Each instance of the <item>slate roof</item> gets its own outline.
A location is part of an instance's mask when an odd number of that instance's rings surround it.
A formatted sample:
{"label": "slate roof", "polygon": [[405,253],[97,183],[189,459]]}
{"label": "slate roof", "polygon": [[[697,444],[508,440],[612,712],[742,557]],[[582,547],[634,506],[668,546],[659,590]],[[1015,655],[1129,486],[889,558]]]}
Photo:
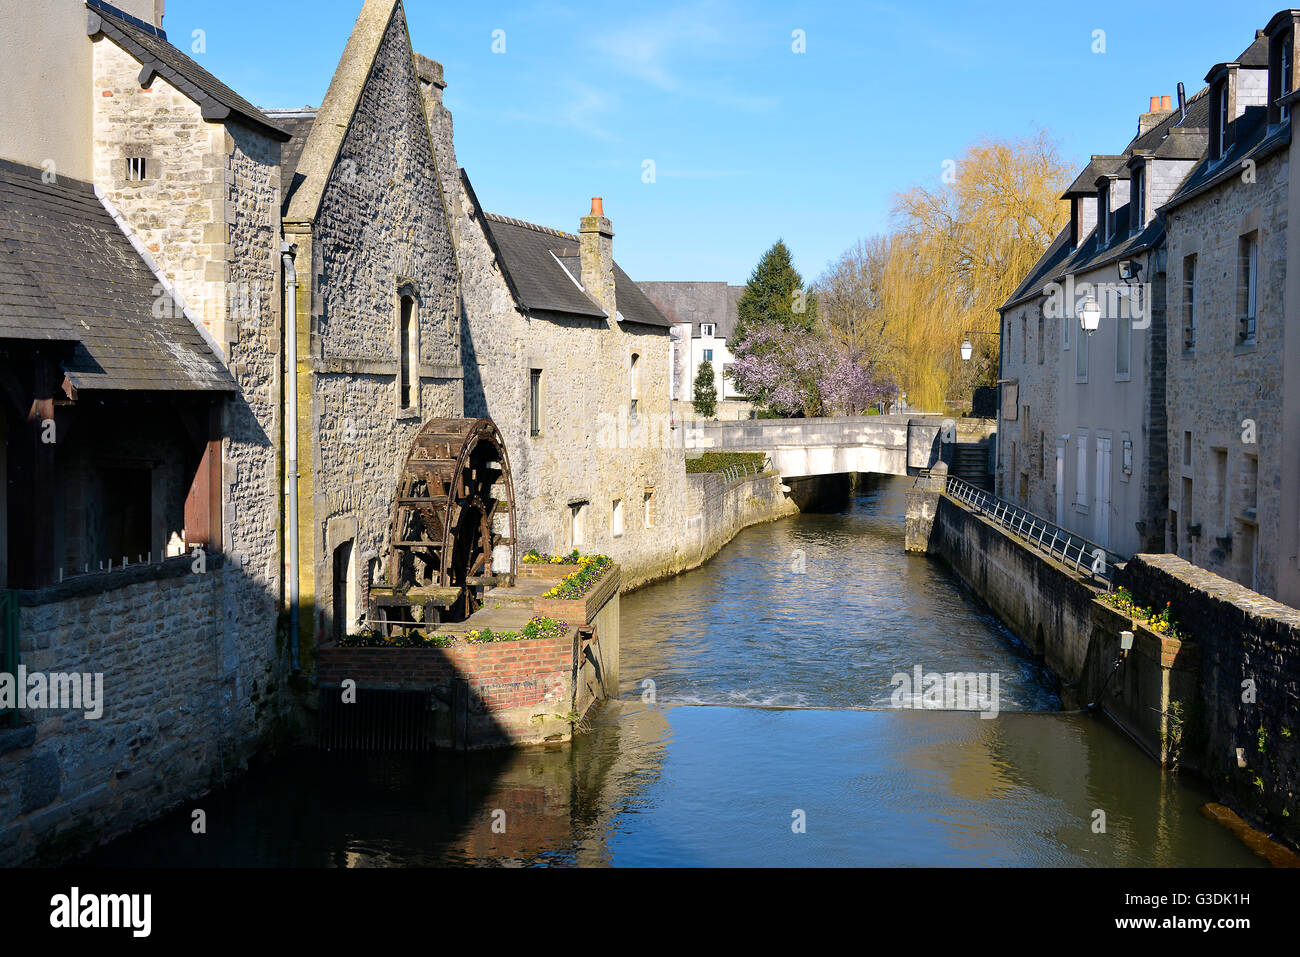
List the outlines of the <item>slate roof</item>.
{"label": "slate roof", "polygon": [[[1100,247],[1098,230],[1094,229],[1076,249],[1071,249],[1070,224],[1065,227],[999,310],[1004,311],[1041,295],[1049,283],[1062,280],[1068,274],[1085,272],[1153,248],[1163,241],[1165,230],[1162,212],[1169,204],[1161,208],[1141,232],[1129,235],[1130,204],[1125,204],[1114,212],[1116,239]],[[1187,100],[1185,116],[1176,108],[1149,130],[1134,137],[1120,155],[1093,155],[1088,164],[1060,198],[1067,199],[1079,195],[1096,195],[1099,178],[1112,175],[1119,179],[1128,179],[1132,176],[1126,164],[1138,150],[1162,159],[1196,159],[1204,154],[1206,143],[1205,131],[1209,120],[1209,91],[1207,86]],[[1197,173],[1194,169],[1180,188],[1179,194]]]}
{"label": "slate roof", "polygon": [[108,37],[141,63],[144,70],[151,70],[201,106],[203,118],[220,122],[233,115],[281,141],[289,140],[289,134],[278,126],[262,111],[250,103],[167,40],[165,31],[143,22],[100,0],[87,0],[86,6],[92,12],[88,31],[92,36],[101,33]]}
{"label": "slate roof", "polygon": [[267,113],[275,122],[289,133],[291,138],[282,145],[281,158],[281,192],[283,209],[287,210],[294,191],[306,178],[296,171],[308,136],[317,116],[317,109],[303,109],[301,110],[268,110]]}
{"label": "slate roof", "polygon": [[1193,170],[1166,204],[1159,209],[1161,213],[1174,208],[1228,180],[1241,175],[1242,163],[1249,159],[1257,162],[1291,142],[1291,122],[1271,126],[1267,125],[1267,109],[1261,106],[1247,107],[1237,119],[1233,142],[1227,153],[1218,160],[1211,160],[1207,157]]}
{"label": "slate roof", "polygon": [[89,390],[124,390],[235,391],[236,385],[199,329],[165,295],[155,316],[157,278],[88,184],[60,177],[57,183],[42,183],[40,171],[0,160],[0,279],[0,335],[15,338],[75,339],[78,343],[63,370],[75,388]]}
{"label": "slate roof", "polygon": [[[581,271],[577,235],[490,213],[483,213],[484,225],[517,300],[526,310],[564,314],[587,318],[607,318],[604,309],[579,286]],[[668,328],[672,324],[615,262],[615,298],[620,319],[625,322]]]}

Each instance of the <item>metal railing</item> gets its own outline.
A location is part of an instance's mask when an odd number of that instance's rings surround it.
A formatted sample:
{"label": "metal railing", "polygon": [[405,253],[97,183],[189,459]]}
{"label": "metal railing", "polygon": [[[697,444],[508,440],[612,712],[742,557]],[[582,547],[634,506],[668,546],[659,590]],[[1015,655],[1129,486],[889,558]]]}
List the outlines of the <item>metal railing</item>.
{"label": "metal railing", "polygon": [[720,473],[726,483],[751,474],[760,474],[768,470],[769,464],[766,455],[761,462],[748,462],[729,466]]}
{"label": "metal railing", "polygon": [[[16,591],[11,590],[0,590],[0,673],[13,675],[15,683],[19,660],[19,608]],[[10,709],[0,709],[0,727],[18,724],[19,712],[15,707]]]}
{"label": "metal railing", "polygon": [[953,476],[947,476],[946,492],[952,497],[972,507],[996,523],[1077,572],[1087,574],[1105,584],[1108,591],[1113,588],[1118,563],[1125,561],[1123,557],[1089,540],[1045,520],[1040,517]]}

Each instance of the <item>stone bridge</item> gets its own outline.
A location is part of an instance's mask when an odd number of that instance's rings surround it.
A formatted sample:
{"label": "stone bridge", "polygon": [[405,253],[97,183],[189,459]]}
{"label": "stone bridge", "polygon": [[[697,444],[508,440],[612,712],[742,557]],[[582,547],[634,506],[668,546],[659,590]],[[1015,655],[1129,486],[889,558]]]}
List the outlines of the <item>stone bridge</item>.
{"label": "stone bridge", "polygon": [[[859,472],[906,476],[937,467],[942,460],[951,463],[954,471],[983,486],[986,482],[989,438],[994,433],[994,420],[953,418],[937,414],[898,414],[869,416],[792,419],[754,419],[734,421],[699,421],[684,423],[684,446],[689,451],[743,451],[767,453],[774,469],[787,479]],[[942,440],[946,437],[955,447],[945,453]],[[952,430],[945,436],[944,422],[951,422]]]}

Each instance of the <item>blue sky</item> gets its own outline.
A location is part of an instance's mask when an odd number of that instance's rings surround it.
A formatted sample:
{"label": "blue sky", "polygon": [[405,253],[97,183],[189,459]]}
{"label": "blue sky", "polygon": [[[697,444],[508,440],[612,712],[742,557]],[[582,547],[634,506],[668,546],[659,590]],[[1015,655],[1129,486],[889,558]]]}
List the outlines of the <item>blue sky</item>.
{"label": "blue sky", "polygon": [[[1236,57],[1280,7],[1272,4],[1187,2],[1180,5],[1125,3],[674,3],[493,3],[408,0],[407,11],[416,50],[444,63],[459,159],[487,210],[573,231],[597,194],[615,227],[615,257],[635,279],[745,281],[759,256],[780,236],[809,281],[858,239],[887,229],[892,195],[917,183],[938,185],[944,163],[982,136],[1021,137],[1045,128],[1080,167],[1091,153],[1115,153],[1129,141],[1152,94],[1174,95],[1180,79],[1195,94],[1211,65]],[[173,43],[187,49],[193,29],[206,31],[206,51],[195,57],[252,102],[271,108],[320,104],[362,0],[169,0],[164,24]],[[794,30],[803,30],[806,53],[792,52]],[[1096,30],[1105,30],[1105,53],[1092,52]],[[504,30],[505,53],[493,53],[493,34]],[[643,182],[645,160],[654,160],[655,182]]]}

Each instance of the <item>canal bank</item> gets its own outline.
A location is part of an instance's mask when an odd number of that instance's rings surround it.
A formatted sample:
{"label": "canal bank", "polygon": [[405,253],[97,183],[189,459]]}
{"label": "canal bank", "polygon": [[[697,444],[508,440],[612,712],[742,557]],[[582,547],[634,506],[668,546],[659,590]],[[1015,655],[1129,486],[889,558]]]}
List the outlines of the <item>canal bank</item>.
{"label": "canal bank", "polygon": [[[1138,555],[1117,568],[1113,581],[1146,608],[1170,615],[1176,627],[1155,630],[1139,615],[1102,600],[1108,590],[1086,568],[1060,561],[1026,538],[1008,532],[977,510],[945,494],[918,487],[908,492],[908,550],[938,556],[1035,653],[1078,701],[1093,702],[1159,764],[1197,772],[1210,784],[1217,799],[1265,833],[1295,848],[1300,841],[1297,783],[1300,779],[1300,705],[1293,690],[1300,684],[1300,613],[1170,555]],[[1132,650],[1121,651],[1121,633],[1132,632]]]}
{"label": "canal bank", "polygon": [[[1150,762],[1119,732],[1095,715],[1063,713],[1051,677],[942,562],[903,553],[904,479],[871,482],[838,512],[806,513],[745,529],[706,566],[623,595],[621,695],[591,716],[590,729],[565,746],[470,754],[352,756],[306,753],[251,773],[246,780],[98,852],[87,864],[376,866],[425,865],[831,865],[1254,866],[1261,863],[1230,834],[1197,813],[1209,794]],[[996,721],[965,713],[891,708],[892,677],[919,664],[926,670],[1001,673],[1002,709]],[[190,833],[190,812],[201,806],[220,827],[204,837]]]}

